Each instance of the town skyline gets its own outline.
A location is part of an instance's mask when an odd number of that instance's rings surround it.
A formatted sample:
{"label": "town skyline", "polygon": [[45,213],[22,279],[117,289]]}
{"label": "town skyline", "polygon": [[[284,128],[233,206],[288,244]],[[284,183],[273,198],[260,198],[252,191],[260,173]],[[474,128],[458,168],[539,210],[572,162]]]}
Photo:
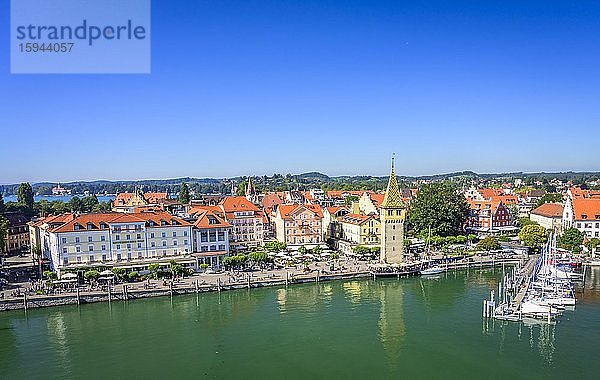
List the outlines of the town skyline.
{"label": "town skyline", "polygon": [[[285,176],[289,174],[298,177],[314,175],[325,176],[331,179],[364,177],[381,178],[387,178],[389,174],[372,174],[366,173],[333,175],[314,170],[295,173],[291,172],[275,172],[259,174],[244,174],[229,176],[171,176],[160,178],[156,177],[152,178],[131,178],[109,179],[105,178],[87,179],[66,179],[62,180],[44,179],[18,179],[12,182],[1,182],[0,186],[12,186],[20,183],[27,182],[33,185],[42,184],[64,184],[85,183],[108,182],[113,183],[128,182],[142,182],[159,181],[166,182],[170,181],[174,182],[189,180],[240,180],[250,177],[254,178],[267,177],[271,177],[274,175],[280,175]],[[450,177],[464,175],[471,175],[488,177],[511,176],[531,176],[542,175],[546,176],[559,175],[600,175],[600,170],[576,170],[554,171],[529,171],[478,172],[471,170],[457,170],[459,171],[442,172],[427,174],[408,175],[397,171],[396,177],[417,180],[433,177]]]}

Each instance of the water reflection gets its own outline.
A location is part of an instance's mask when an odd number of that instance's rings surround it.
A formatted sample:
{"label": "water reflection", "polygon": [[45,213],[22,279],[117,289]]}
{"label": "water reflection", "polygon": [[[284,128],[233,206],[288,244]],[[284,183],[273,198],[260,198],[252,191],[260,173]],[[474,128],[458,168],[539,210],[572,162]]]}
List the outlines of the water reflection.
{"label": "water reflection", "polygon": [[54,350],[57,356],[57,361],[64,375],[70,375],[72,372],[70,348],[69,350],[70,344],[67,332],[67,325],[64,319],[63,313],[54,313],[48,316],[47,321],[47,326],[48,336],[50,344],[54,346]]}
{"label": "water reflection", "polygon": [[386,282],[381,285],[379,298],[380,302],[380,315],[378,323],[379,333],[379,337],[385,351],[385,354],[391,367],[396,368],[399,363],[404,339],[406,332],[404,317],[404,290],[401,282]]}

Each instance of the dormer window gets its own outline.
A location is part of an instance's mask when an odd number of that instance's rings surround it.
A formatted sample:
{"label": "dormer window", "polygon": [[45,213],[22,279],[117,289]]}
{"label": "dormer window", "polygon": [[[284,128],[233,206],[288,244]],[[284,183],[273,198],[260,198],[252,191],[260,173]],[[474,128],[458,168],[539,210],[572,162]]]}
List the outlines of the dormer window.
{"label": "dormer window", "polygon": [[154,221],[149,221],[149,226],[152,227],[155,225]]}
{"label": "dormer window", "polygon": [[161,226],[163,226],[167,225],[167,222],[163,220],[161,220]]}
{"label": "dormer window", "polygon": [[103,229],[104,229],[108,228],[107,224],[103,222],[100,223],[100,228]]}
{"label": "dormer window", "polygon": [[87,223],[87,229],[89,230],[93,229],[93,224],[91,223]]}
{"label": "dormer window", "polygon": [[600,219],[600,214],[596,214],[595,217],[595,219],[598,219],[596,220]]}
{"label": "dormer window", "polygon": [[587,219],[587,214],[582,214],[581,217],[582,215],[582,219]]}
{"label": "dormer window", "polygon": [[173,225],[177,225],[177,221],[176,220],[172,220],[171,223]]}
{"label": "dormer window", "polygon": [[80,230],[81,226],[78,224],[74,224],[74,230]]}

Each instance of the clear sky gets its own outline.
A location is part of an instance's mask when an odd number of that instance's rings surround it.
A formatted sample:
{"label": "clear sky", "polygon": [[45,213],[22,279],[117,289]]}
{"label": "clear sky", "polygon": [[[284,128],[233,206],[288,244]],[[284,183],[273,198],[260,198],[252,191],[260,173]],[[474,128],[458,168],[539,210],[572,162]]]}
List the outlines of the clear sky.
{"label": "clear sky", "polygon": [[47,180],[51,181],[226,176],[319,171],[331,175],[350,174],[387,175],[391,153],[397,152],[397,174],[415,175],[471,170],[478,172],[600,170],[600,4],[595,1],[327,1],[210,1],[152,0],[152,75],[11,75],[9,53],[9,1],[0,2],[0,158],[0,183]]}

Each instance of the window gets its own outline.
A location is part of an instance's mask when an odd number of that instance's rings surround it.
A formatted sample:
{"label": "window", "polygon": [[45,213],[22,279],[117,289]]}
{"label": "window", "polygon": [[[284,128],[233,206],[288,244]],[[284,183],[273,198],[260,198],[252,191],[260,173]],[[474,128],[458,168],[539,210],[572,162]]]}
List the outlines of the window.
{"label": "window", "polygon": [[63,265],[68,265],[69,260],[68,257],[64,257],[63,260]]}
{"label": "window", "polygon": [[75,241],[76,243],[80,243],[80,238],[79,237],[75,237]]}
{"label": "window", "polygon": [[93,237],[92,236],[88,236],[88,242],[92,242],[93,241]]}
{"label": "window", "polygon": [[176,231],[173,231],[172,233],[172,237],[176,237],[177,236]]}
{"label": "window", "polygon": [[163,240],[162,242],[162,246],[165,247],[167,246],[167,244],[166,240]]}
{"label": "window", "polygon": [[136,236],[138,240],[141,239],[141,234],[137,234]]}
{"label": "window", "polygon": [[188,240],[186,239],[184,239],[184,245],[187,246],[188,244]]}
{"label": "window", "polygon": [[88,247],[88,251],[91,252],[95,251],[94,250],[94,246],[93,245],[89,245]]}
{"label": "window", "polygon": [[177,240],[173,240],[173,246],[177,246],[178,241]]}
{"label": "window", "polygon": [[154,238],[155,237],[155,233],[153,231],[150,235],[150,238]]}
{"label": "window", "polygon": [[183,236],[186,237],[188,236],[188,231],[187,230],[183,232]]}
{"label": "window", "polygon": [[120,235],[115,235],[115,240],[118,241],[120,240]]}
{"label": "window", "polygon": [[102,251],[106,251],[106,245],[102,245],[101,248]]}
{"label": "window", "polygon": [[77,256],[77,263],[81,263],[82,259],[81,260],[81,256]]}
{"label": "window", "polygon": [[216,240],[216,231],[212,230],[209,233],[209,241],[211,242],[215,242]]}
{"label": "window", "polygon": [[165,238],[166,236],[166,232],[162,232],[162,238]]}
{"label": "window", "polygon": [[67,243],[67,239],[68,238],[64,237],[62,239],[62,244],[66,244]]}
{"label": "window", "polygon": [[103,241],[105,241],[105,236],[103,236],[105,235],[101,236],[100,240]]}
{"label": "window", "polygon": [[208,235],[207,231],[201,231],[200,236],[201,234],[201,242],[207,242],[208,240]]}
{"label": "window", "polygon": [[89,259],[90,262],[94,262],[95,260],[94,256],[92,254],[91,256],[90,254]]}
{"label": "window", "polygon": [[139,243],[137,243],[137,248],[140,249],[142,248],[142,243],[137,242]]}
{"label": "window", "polygon": [[67,254],[68,252],[67,248],[65,246],[62,251],[64,253],[62,254]]}
{"label": "window", "polygon": [[156,245],[156,244],[153,240],[153,242],[151,242],[151,246],[153,249]]}
{"label": "window", "polygon": [[218,247],[220,251],[224,251],[225,250],[225,246],[224,244],[220,244],[222,245],[218,245],[220,246]]}
{"label": "window", "polygon": [[225,239],[225,232],[223,231],[219,231],[218,234],[218,241],[224,241]]}
{"label": "window", "polygon": [[126,240],[131,240],[131,235],[129,234],[126,235]]}
{"label": "window", "polygon": [[78,253],[81,252],[81,249],[78,245],[76,248],[76,252]]}
{"label": "window", "polygon": [[210,247],[210,251],[216,251],[216,245],[211,245]]}
{"label": "window", "polygon": [[127,243],[127,248],[129,251],[132,247],[131,243]]}
{"label": "window", "polygon": [[107,256],[108,255],[104,254],[102,256],[102,261],[106,261],[107,260]]}

